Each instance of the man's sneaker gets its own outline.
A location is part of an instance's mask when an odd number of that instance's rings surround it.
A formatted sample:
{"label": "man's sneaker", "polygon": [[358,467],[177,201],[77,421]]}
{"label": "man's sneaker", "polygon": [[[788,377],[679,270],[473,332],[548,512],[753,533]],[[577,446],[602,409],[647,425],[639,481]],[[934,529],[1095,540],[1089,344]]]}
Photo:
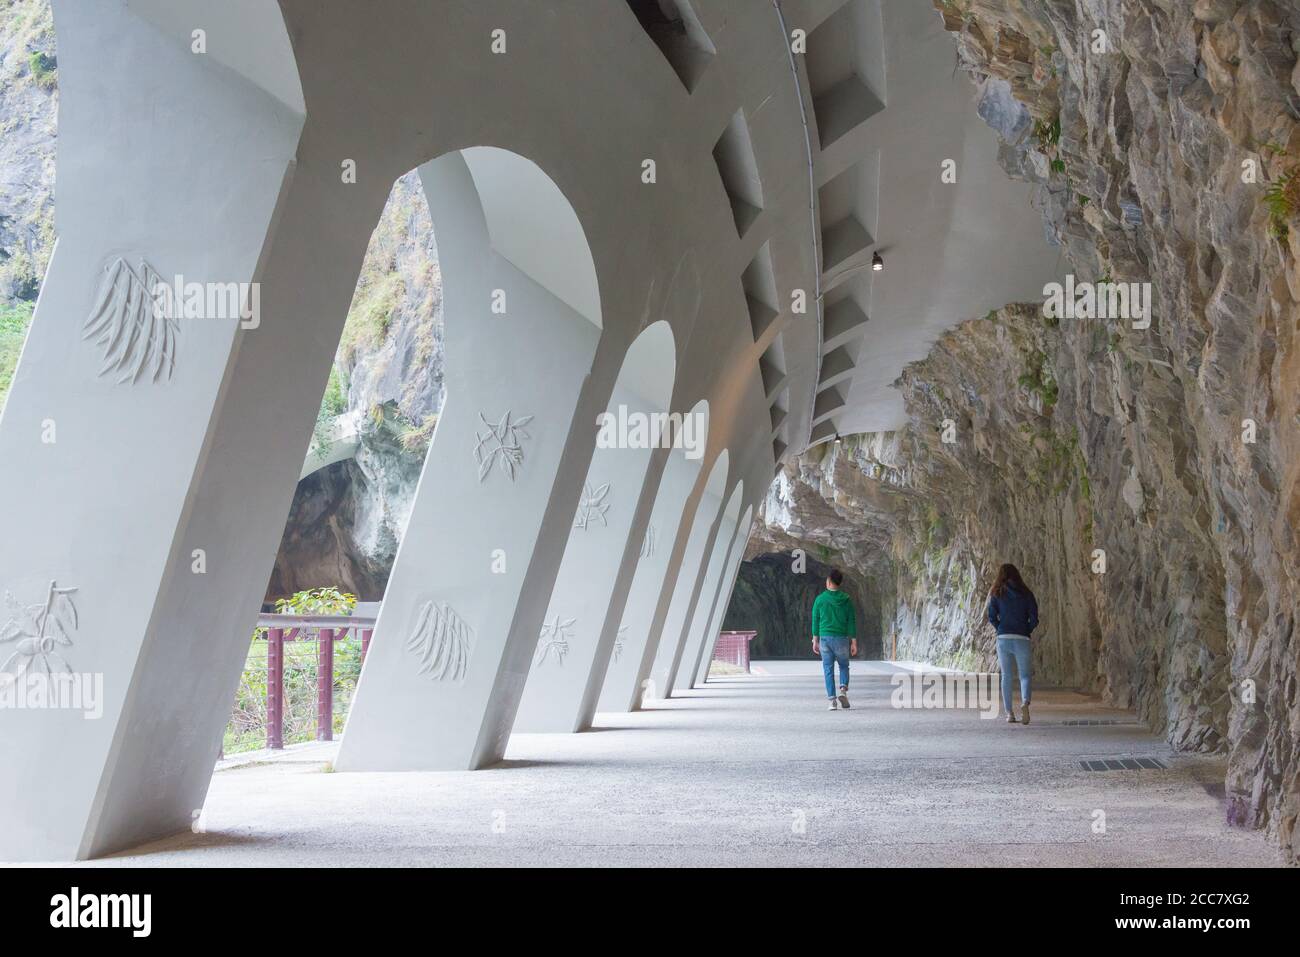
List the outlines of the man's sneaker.
{"label": "man's sneaker", "polygon": [[838,701],[840,706],[844,709],[850,709],[850,703],[847,694],[847,686],[841,686],[839,690]]}
{"label": "man's sneaker", "polygon": [[833,697],[829,699],[828,711],[833,711],[837,710],[838,703],[836,698]]}
{"label": "man's sneaker", "polygon": [[1028,725],[1030,722],[1030,712],[1028,703],[1023,703],[1021,710],[1021,723]]}
{"label": "man's sneaker", "polygon": [[1017,720],[1013,709],[1012,711],[1008,711],[1006,718],[1006,723],[1017,723]]}

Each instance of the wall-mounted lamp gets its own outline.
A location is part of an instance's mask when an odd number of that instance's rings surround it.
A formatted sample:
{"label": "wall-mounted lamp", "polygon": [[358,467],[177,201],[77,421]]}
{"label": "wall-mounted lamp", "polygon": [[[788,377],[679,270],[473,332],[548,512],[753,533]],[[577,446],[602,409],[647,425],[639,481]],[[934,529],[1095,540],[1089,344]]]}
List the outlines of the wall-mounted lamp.
{"label": "wall-mounted lamp", "polygon": [[884,270],[884,262],[879,252],[874,252],[872,258],[871,266],[872,270],[878,272]]}

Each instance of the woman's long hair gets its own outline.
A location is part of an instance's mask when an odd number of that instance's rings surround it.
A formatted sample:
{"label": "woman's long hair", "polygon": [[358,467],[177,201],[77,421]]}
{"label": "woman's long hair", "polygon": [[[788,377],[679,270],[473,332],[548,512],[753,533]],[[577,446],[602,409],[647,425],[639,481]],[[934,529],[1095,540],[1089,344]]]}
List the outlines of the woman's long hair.
{"label": "woman's long hair", "polygon": [[1008,586],[1015,590],[1024,593],[1029,593],[1029,589],[1025,584],[1019,571],[1015,565],[1008,563],[1001,565],[991,590],[991,594],[998,597],[1005,596]]}

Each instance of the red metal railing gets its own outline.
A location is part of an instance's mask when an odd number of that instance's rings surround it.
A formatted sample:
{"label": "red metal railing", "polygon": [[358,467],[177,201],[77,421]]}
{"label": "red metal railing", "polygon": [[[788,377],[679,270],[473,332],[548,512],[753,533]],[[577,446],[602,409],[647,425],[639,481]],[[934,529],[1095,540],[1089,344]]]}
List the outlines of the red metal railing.
{"label": "red metal railing", "polygon": [[748,673],[750,669],[750,653],[749,644],[757,635],[757,631],[724,631],[720,633],[714,648],[712,660],[732,664],[742,668]]}
{"label": "red metal railing", "polygon": [[262,614],[257,621],[259,638],[264,628],[267,646],[266,721],[266,748],[283,749],[285,706],[284,677],[284,642],[314,639],[317,643],[316,739],[321,741],[333,740],[334,683],[334,646],[337,641],[346,640],[350,632],[360,640],[362,661],[367,653],[375,621],[374,617],[350,616]]}

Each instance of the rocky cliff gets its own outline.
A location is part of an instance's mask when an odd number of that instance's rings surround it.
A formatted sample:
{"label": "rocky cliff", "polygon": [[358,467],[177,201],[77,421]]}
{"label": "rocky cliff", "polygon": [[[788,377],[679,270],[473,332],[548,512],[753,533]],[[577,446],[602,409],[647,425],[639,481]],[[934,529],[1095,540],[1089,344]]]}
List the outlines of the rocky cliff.
{"label": "rocky cliff", "polygon": [[1150,329],[1126,320],[1047,318],[1041,303],[1012,306],[958,327],[901,378],[910,424],[897,434],[857,437],[808,453],[786,467],[769,494],[761,537],[776,549],[813,541],[835,546],[858,570],[886,576],[900,654],[983,668],[992,664],[992,635],[981,624],[983,597],[998,562],[1015,561],[1038,592],[1046,613],[1035,659],[1041,680],[1092,689],[1116,704],[1134,707],[1178,749],[1227,752],[1228,820],[1267,830],[1295,860],[1300,788],[1295,628],[1300,570],[1297,432],[1300,164],[1300,12],[1291,4],[1229,0],[939,0],[936,5],[955,38],[961,63],[984,92],[981,111],[1008,139],[1001,156],[1010,174],[1036,182],[1037,202],[1077,281],[1149,283],[1154,305]]}
{"label": "rocky cliff", "polygon": [[48,0],[3,0],[0,4],[0,404],[2,408],[54,241],[53,211],[56,119],[58,98],[55,40]]}
{"label": "rocky cliff", "polygon": [[267,594],[268,601],[304,589],[329,585],[347,590],[364,600],[381,600],[443,398],[442,286],[432,225],[417,173],[411,172],[397,180],[369,244],[312,444],[328,444],[332,423],[341,417],[360,424],[360,444],[354,457],[307,475],[297,489]]}

